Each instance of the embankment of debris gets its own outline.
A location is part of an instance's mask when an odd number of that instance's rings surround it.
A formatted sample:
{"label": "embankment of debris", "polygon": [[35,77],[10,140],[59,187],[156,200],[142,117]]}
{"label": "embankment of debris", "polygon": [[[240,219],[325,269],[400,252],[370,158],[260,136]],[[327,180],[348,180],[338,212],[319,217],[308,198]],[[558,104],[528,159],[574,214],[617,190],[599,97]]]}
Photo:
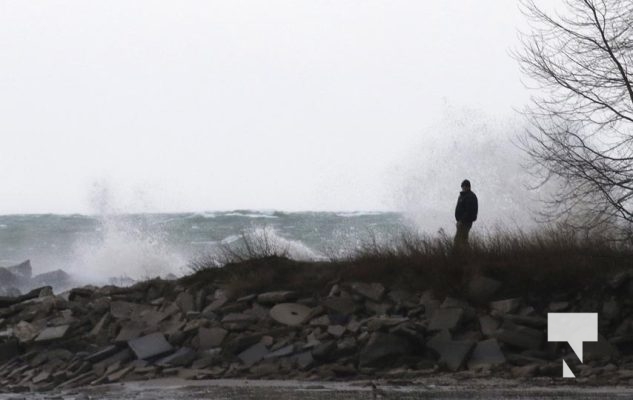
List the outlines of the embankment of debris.
{"label": "embankment of debris", "polygon": [[[318,272],[328,263],[310,265],[273,257],[247,262],[249,274],[244,274],[244,265],[225,266],[220,272],[204,271],[177,281],[151,280],[128,287],[81,287],[56,295],[50,287],[41,287],[21,296],[0,298],[0,391],[44,391],[125,381],[135,381],[177,376],[184,379],[243,378],[336,380],[341,379],[412,378],[450,373],[465,377],[528,378],[533,377],[560,380],[564,358],[582,382],[601,384],[631,383],[633,379],[633,270],[620,271],[582,291],[568,291],[510,296],[504,282],[483,273],[473,272],[458,290],[448,293],[432,289],[414,290],[401,279],[350,278],[338,271],[333,275]],[[599,312],[600,337],[597,343],[585,343],[583,364],[565,343],[547,343],[547,312]],[[294,279],[269,281],[267,289],[244,293],[247,288],[258,288],[257,271],[264,278],[274,271],[285,276],[295,267]]]}

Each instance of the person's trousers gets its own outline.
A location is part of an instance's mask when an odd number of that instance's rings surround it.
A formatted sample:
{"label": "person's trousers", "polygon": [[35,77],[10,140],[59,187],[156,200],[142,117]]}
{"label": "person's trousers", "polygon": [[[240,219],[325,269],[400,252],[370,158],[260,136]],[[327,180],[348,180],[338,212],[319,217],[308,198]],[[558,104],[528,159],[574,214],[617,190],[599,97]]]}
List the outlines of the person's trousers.
{"label": "person's trousers", "polygon": [[458,221],[456,224],[456,232],[454,240],[454,245],[456,249],[460,249],[468,247],[468,240],[469,232],[473,224],[468,224]]}

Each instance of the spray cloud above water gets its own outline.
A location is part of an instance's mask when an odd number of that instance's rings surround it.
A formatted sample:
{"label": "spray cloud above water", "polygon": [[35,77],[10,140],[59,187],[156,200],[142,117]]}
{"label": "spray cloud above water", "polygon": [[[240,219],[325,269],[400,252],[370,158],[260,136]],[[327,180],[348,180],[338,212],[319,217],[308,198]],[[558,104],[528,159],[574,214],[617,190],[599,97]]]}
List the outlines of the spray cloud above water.
{"label": "spray cloud above water", "polygon": [[453,212],[463,179],[469,179],[479,199],[479,215],[476,227],[479,231],[500,228],[527,230],[535,226],[534,213],[540,205],[538,200],[544,193],[529,190],[537,183],[526,168],[528,161],[516,141],[524,128],[516,117],[493,118],[480,111],[447,106],[438,121],[428,127],[420,140],[400,162],[393,166],[389,174],[396,207],[404,212],[417,228],[423,232],[434,233],[441,229],[452,232],[454,228]]}

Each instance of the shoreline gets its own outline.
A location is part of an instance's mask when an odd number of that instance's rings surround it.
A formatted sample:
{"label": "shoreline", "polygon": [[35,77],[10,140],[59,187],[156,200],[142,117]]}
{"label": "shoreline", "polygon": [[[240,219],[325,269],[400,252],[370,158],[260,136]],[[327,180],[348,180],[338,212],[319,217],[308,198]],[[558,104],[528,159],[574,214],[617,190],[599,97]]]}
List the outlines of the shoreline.
{"label": "shoreline", "polygon": [[[473,266],[473,256],[452,255],[443,262],[422,269],[416,262],[385,254],[377,258],[368,257],[336,262],[302,262],[274,256],[236,262],[219,268],[205,268],[176,281],[152,279],[129,287],[81,287],[57,295],[47,286],[0,304],[0,392],[57,392],[111,384],[132,385],[145,381],[163,384],[179,377],[189,382],[235,382],[243,379],[266,386],[281,378],[296,382],[319,382],[341,387],[351,387],[348,382],[379,382],[404,387],[432,382],[461,390],[528,388],[589,389],[633,383],[632,335],[627,332],[633,305],[628,299],[633,288],[633,269],[603,270],[580,292],[570,284],[550,292],[547,286],[559,282],[554,270],[542,275],[551,280],[526,292],[521,285],[531,287],[534,270],[528,278],[515,266],[510,276],[499,271]],[[586,344],[583,364],[565,343],[547,343],[547,312],[600,312],[600,341]],[[572,368],[578,379],[562,379],[562,360]],[[527,278],[520,282],[510,283],[519,275]]]}

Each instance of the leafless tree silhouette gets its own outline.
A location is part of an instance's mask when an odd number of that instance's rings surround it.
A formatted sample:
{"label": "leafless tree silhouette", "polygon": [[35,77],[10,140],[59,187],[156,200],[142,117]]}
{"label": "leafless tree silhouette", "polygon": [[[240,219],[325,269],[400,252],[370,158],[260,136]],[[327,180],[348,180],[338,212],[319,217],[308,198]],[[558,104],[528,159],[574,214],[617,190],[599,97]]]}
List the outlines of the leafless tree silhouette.
{"label": "leafless tree silhouette", "polygon": [[530,126],[520,142],[534,161],[534,170],[543,178],[542,184],[554,179],[561,185],[547,202],[546,215],[574,223],[574,216],[583,215],[582,228],[595,228],[614,222],[626,232],[633,226],[633,69],[633,0],[568,0],[546,4],[557,10],[547,10],[530,0],[521,0],[521,9],[530,22],[531,32],[521,34],[522,46],[515,54],[523,71],[535,85],[532,89],[537,89],[525,111]]}

